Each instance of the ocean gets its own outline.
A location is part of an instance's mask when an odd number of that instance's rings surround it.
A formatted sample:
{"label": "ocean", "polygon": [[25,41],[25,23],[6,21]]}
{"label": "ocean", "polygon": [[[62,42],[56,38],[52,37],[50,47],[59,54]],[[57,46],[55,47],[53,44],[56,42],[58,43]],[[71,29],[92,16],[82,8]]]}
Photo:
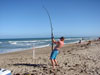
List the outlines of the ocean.
{"label": "ocean", "polygon": [[[16,39],[0,39],[0,54],[11,52],[20,51],[24,50],[31,49],[34,47],[35,48],[40,48],[48,46],[51,46],[51,39],[49,38],[20,38]],[[63,43],[67,44],[71,43],[75,43],[82,39],[81,37],[67,37],[66,39],[65,37],[65,42]],[[83,41],[89,40],[93,40],[95,38],[84,38]],[[57,37],[55,40],[59,40]]]}

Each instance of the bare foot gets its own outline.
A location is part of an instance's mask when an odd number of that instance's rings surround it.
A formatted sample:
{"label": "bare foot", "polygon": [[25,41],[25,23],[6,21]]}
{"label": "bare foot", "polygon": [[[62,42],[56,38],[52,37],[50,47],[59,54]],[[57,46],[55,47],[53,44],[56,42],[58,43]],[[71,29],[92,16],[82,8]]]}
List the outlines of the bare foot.
{"label": "bare foot", "polygon": [[54,71],[56,67],[54,66],[52,68]]}
{"label": "bare foot", "polygon": [[57,63],[55,66],[59,66]]}

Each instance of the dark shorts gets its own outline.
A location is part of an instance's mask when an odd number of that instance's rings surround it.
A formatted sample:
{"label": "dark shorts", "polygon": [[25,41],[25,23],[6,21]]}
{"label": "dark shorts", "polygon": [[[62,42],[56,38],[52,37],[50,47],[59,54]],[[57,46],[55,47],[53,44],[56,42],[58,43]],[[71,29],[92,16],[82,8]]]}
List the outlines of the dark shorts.
{"label": "dark shorts", "polygon": [[54,49],[51,54],[50,59],[56,59],[56,58],[59,53],[60,52],[56,49]]}

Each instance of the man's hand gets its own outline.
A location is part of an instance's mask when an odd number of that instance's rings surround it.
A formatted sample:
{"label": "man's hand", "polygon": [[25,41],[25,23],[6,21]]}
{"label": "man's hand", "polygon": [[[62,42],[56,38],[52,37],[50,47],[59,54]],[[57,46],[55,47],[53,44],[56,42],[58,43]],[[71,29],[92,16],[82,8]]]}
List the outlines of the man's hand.
{"label": "man's hand", "polygon": [[52,39],[54,39],[54,36],[52,36]]}

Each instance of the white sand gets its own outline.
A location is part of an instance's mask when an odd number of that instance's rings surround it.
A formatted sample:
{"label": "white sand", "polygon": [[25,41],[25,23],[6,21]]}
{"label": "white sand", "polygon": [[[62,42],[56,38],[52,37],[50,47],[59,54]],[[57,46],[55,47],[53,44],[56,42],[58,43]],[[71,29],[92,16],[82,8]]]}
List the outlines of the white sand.
{"label": "white sand", "polygon": [[19,75],[23,75],[25,73],[29,73],[35,75],[100,75],[100,41],[92,41],[92,43],[87,46],[86,44],[80,44],[82,45],[76,44],[65,45],[61,50],[60,53],[57,57],[57,60],[59,64],[59,66],[57,66],[55,70],[52,70],[51,62],[50,62],[49,58],[51,51],[50,47],[48,47],[36,49],[36,54],[35,52],[36,59],[33,59],[32,52],[32,50],[29,50],[17,52],[2,54],[0,54],[0,68],[3,68],[8,69],[12,71],[12,75],[19,73],[21,74]]}

